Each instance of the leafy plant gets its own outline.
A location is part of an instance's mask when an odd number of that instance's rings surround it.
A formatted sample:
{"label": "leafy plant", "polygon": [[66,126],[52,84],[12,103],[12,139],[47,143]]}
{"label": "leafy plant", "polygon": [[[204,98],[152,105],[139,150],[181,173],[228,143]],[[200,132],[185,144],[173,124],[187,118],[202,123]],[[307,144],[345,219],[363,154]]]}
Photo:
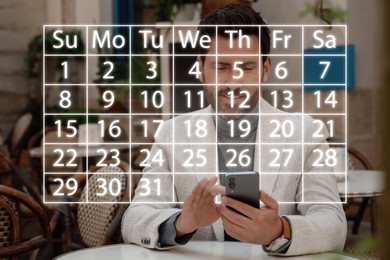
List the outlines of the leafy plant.
{"label": "leafy plant", "polygon": [[159,0],[156,5],[157,9],[157,15],[159,18],[159,20],[172,21],[173,21],[176,16],[183,6],[185,4],[198,3],[202,1],[198,0]]}
{"label": "leafy plant", "polygon": [[[79,31],[66,31],[56,36],[64,41],[66,37],[73,38],[75,35],[77,38],[77,44],[78,48],[74,48],[70,49],[66,48],[54,48],[53,46],[58,43],[54,36],[55,30],[49,30],[44,35],[42,34],[37,35],[29,42],[27,55],[26,60],[30,77],[38,77],[37,69],[37,65],[42,59],[44,45],[45,47],[45,53],[60,55],[65,54],[83,54],[85,51],[85,46]],[[64,56],[62,57],[57,57],[57,67],[60,68],[63,61],[67,60],[68,57]]]}
{"label": "leafy plant", "polygon": [[377,245],[377,241],[371,236],[369,236],[362,238],[355,246],[355,250],[356,256],[361,257],[363,257],[367,255],[367,253],[375,254],[377,250],[376,245]]}
{"label": "leafy plant", "polygon": [[343,9],[338,7],[334,7],[326,0],[316,0],[315,4],[309,3],[307,2],[305,5],[305,9],[301,12],[299,14],[300,17],[304,17],[310,14],[312,14],[314,17],[319,18],[325,22],[330,25],[334,23],[336,21],[345,22],[345,19],[348,14],[348,12],[347,11]]}

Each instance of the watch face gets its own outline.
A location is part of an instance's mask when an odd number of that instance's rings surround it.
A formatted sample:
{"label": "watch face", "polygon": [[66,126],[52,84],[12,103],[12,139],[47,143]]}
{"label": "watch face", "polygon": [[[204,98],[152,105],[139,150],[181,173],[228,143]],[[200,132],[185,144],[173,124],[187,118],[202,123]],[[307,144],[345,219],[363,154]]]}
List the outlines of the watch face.
{"label": "watch face", "polygon": [[267,246],[267,250],[272,251],[276,251],[291,241],[287,239],[282,235],[282,236],[272,242],[268,248]]}

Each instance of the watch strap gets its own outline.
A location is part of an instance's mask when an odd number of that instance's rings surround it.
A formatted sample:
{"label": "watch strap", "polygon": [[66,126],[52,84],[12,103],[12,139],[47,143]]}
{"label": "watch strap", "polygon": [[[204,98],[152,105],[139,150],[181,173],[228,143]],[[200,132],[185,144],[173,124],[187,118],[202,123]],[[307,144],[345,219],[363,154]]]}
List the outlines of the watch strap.
{"label": "watch strap", "polygon": [[280,217],[282,222],[283,228],[283,234],[284,238],[285,238],[289,240],[291,239],[291,227],[288,220],[284,217]]}

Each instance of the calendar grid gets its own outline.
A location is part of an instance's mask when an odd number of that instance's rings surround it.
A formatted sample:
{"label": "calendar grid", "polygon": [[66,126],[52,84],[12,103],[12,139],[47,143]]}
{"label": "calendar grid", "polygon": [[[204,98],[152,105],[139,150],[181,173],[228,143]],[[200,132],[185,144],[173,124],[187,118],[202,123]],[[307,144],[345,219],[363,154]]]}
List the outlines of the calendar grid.
{"label": "calendar grid", "polygon": [[[258,154],[257,161],[258,159],[259,179],[259,186],[261,190],[262,188],[262,170],[261,172],[262,166],[262,160],[261,145],[263,145],[262,141],[262,129],[261,125],[262,119],[262,113],[263,113],[262,109],[262,105],[261,88],[263,77],[263,70],[262,72],[263,64],[263,56],[261,50],[262,46],[261,45],[262,36],[261,31],[261,27],[259,27],[259,31],[258,33],[259,37],[258,42],[258,50],[259,54],[262,54],[258,56],[259,70],[259,80],[258,85],[259,91],[258,112],[258,125],[257,123],[258,131],[258,140],[257,140],[260,145],[260,148],[258,148]],[[256,150],[256,145],[255,147],[255,152]]]}
{"label": "calendar grid", "polygon": [[[344,123],[345,127],[344,138],[345,145],[344,154],[344,179],[347,180],[348,160],[348,149],[347,151],[348,143],[348,123],[347,119],[348,109],[348,101],[347,96],[345,93],[344,97],[345,110]],[[347,92],[348,76],[348,51],[347,44],[345,44],[345,55],[346,53],[345,64],[345,92],[346,94]],[[348,29],[346,25],[345,27],[345,40],[344,38],[345,43],[347,43],[348,35]],[[345,193],[344,202],[347,203],[348,197],[348,193],[346,192]],[[349,191],[348,190],[348,181],[345,181],[345,191]]]}
{"label": "calendar grid", "polygon": [[[176,59],[172,58],[172,110],[171,110],[173,115],[172,116],[173,123],[172,140],[173,144],[172,145],[173,154],[172,155],[173,166],[172,183],[172,202],[175,202],[175,154],[175,128],[176,130],[175,125],[176,118],[174,117],[175,109],[175,60]],[[172,41],[174,43],[175,41],[175,29],[173,26]],[[172,52],[174,55],[175,51],[175,45],[176,44],[172,44]]]}
{"label": "calendar grid", "polygon": [[[132,179],[133,174],[132,163],[132,144],[133,146],[132,139],[132,118],[133,120],[132,113],[132,105],[133,104],[129,103],[129,116],[128,114],[129,122],[128,128],[129,130],[129,144],[128,142],[129,147],[129,151],[128,156],[129,154],[128,160],[129,164],[128,183],[129,187],[133,186],[132,182],[133,178]],[[132,99],[132,46],[132,37],[131,28],[129,28],[129,80],[129,86],[128,84],[129,90],[129,95],[128,99],[130,103]],[[132,193],[131,189],[128,189],[128,194],[129,202],[132,201]]]}
{"label": "calendar grid", "polygon": [[[128,143],[115,142],[115,143],[106,142],[102,143],[52,143],[50,142],[45,145],[51,146],[58,145],[62,146],[79,145],[86,145],[88,144],[92,146],[102,145],[105,146],[117,146],[122,145],[127,147]],[[266,142],[261,142],[260,146],[261,145],[286,145],[284,144],[291,145],[302,145],[302,143],[301,142],[297,143],[292,142],[286,143],[280,143],[274,142],[270,143]],[[158,144],[165,145],[172,145],[174,144],[179,146],[182,145],[188,145],[188,143],[175,143],[171,142],[169,143],[160,143]],[[215,145],[215,142],[211,143],[203,142],[192,143],[194,144],[199,145]],[[149,145],[150,143],[133,142],[130,144],[135,145]],[[310,145],[320,145],[324,143],[305,142],[305,144]],[[233,143],[232,143],[227,142],[222,144],[226,145],[243,145],[240,143]],[[331,144],[338,145],[345,145],[345,143],[343,142],[335,142]],[[260,143],[254,142],[256,143],[249,142],[244,144],[258,145]]]}
{"label": "calendar grid", "polygon": [[[283,81],[281,78],[277,79],[277,74],[273,74],[277,63],[272,66],[271,73],[274,78],[268,82],[262,82],[262,75],[263,71],[262,66],[263,62],[262,57],[265,57],[261,52],[262,48],[261,43],[261,31],[264,25],[255,25],[247,27],[255,27],[260,35],[258,44],[257,53],[251,54],[233,54],[220,53],[218,37],[215,38],[215,54],[200,54],[205,57],[214,57],[216,65],[224,57],[230,57],[245,58],[250,57],[257,58],[259,64],[258,71],[259,74],[256,82],[251,83],[235,82],[235,80],[219,82],[222,77],[216,68],[215,73],[215,81],[213,84],[197,83],[187,83],[175,78],[179,76],[175,70],[176,66],[182,66],[181,62],[177,60],[175,62],[175,57],[189,58],[199,56],[199,54],[189,53],[190,54],[175,53],[179,52],[179,48],[172,44],[172,53],[167,54],[159,52],[160,53],[145,54],[133,53],[132,37],[136,35],[137,30],[146,29],[150,29],[151,33],[148,37],[149,44],[153,42],[154,30],[171,29],[170,34],[165,35],[173,43],[179,42],[180,37],[175,36],[178,30],[183,30],[190,27],[198,28],[198,25],[191,26],[187,25],[123,25],[119,26],[107,25],[45,25],[42,29],[45,37],[45,31],[53,27],[66,28],[82,28],[86,30],[85,37],[85,54],[72,54],[62,53],[58,55],[46,52],[45,38],[43,44],[43,98],[43,127],[45,128],[49,118],[58,118],[65,116],[72,118],[85,118],[85,128],[86,142],[81,141],[57,142],[51,140],[47,140],[45,134],[43,136],[43,164],[44,176],[50,174],[55,175],[56,173],[49,170],[47,172],[45,166],[48,161],[45,154],[56,148],[60,148],[63,153],[63,157],[65,153],[65,148],[72,149],[78,145],[78,151],[84,149],[86,154],[85,159],[85,168],[82,173],[80,170],[81,163],[78,163],[78,174],[85,174],[87,180],[85,185],[87,190],[89,189],[89,171],[88,167],[92,160],[89,154],[95,152],[99,148],[105,149],[107,158],[110,158],[112,151],[108,151],[113,147],[126,146],[130,152],[128,157],[126,156],[127,160],[131,163],[131,151],[134,146],[150,145],[152,143],[144,139],[135,139],[142,126],[146,134],[145,126],[140,124],[136,119],[143,120],[154,119],[157,115],[166,118],[171,118],[173,127],[171,133],[167,129],[167,134],[172,134],[171,138],[173,142],[159,143],[161,146],[170,147],[173,152],[171,157],[172,163],[164,162],[171,167],[172,185],[172,200],[166,204],[177,203],[182,204],[184,202],[175,200],[176,195],[175,186],[179,174],[185,174],[184,172],[176,171],[176,169],[180,170],[182,165],[177,165],[181,167],[176,167],[175,164],[180,163],[179,154],[183,152],[179,148],[187,146],[209,146],[215,148],[215,158],[214,162],[208,162],[215,165],[215,170],[219,169],[218,152],[220,144],[218,140],[218,117],[232,115],[228,113],[219,113],[218,91],[224,87],[240,87],[245,88],[256,87],[259,93],[258,110],[254,112],[245,114],[249,116],[258,116],[258,127],[257,131],[258,141],[244,144],[249,145],[254,145],[258,156],[254,157],[258,160],[258,166],[260,177],[260,188],[265,175],[272,175],[279,174],[283,175],[294,174],[301,175],[302,193],[302,201],[296,202],[287,202],[281,201],[280,204],[313,203],[305,198],[305,181],[311,176],[305,176],[305,161],[306,157],[305,152],[311,146],[321,146],[324,144],[318,139],[305,139],[303,132],[306,128],[310,127],[310,122],[306,121],[306,114],[316,119],[319,117],[323,121],[329,117],[333,120],[337,119],[337,122],[343,122],[342,131],[343,140],[330,141],[330,144],[347,147],[348,140],[347,137],[348,126],[347,122],[348,106],[347,101],[348,77],[347,73],[348,67],[347,28],[345,25],[332,25],[332,27],[339,28],[344,31],[344,53],[334,52],[336,53],[306,53],[307,43],[305,38],[310,36],[308,29],[327,28],[330,26],[312,25],[267,25],[269,29],[287,28],[296,28],[300,33],[300,51],[292,53],[283,53],[283,50],[277,50],[273,53],[267,54],[269,58],[297,57],[301,59],[290,58],[294,61],[300,60],[300,75],[301,79],[299,81],[295,79]],[[195,113],[191,115],[196,116],[215,117],[215,134],[215,138],[214,142],[207,141],[203,142],[188,143],[182,142],[176,135],[175,129],[180,127],[176,116],[184,116],[189,114],[181,111],[178,107],[183,100],[179,100],[181,97],[179,91],[180,87],[188,87],[190,86],[209,86],[210,89],[215,88],[215,110],[211,113]],[[278,139],[273,140],[270,136],[264,137],[266,140],[261,136],[266,134],[261,127],[261,123],[272,125],[270,122],[266,122],[268,117],[282,118],[279,112],[270,113],[262,110],[262,106],[263,100],[261,94],[264,87],[270,87],[279,91],[278,102],[283,102],[283,96],[279,93],[286,89],[296,91],[300,91],[300,94],[294,94],[294,98],[300,96],[301,100],[300,109],[300,113],[292,112],[291,114],[295,115],[301,119],[300,126],[302,132],[298,139],[294,139],[293,142],[289,142],[288,137],[286,142],[282,142]],[[61,56],[62,58],[73,57],[85,58],[85,83],[69,83],[68,81],[56,82],[48,82],[51,80],[46,80],[46,58],[55,58]],[[128,57],[128,70],[129,78],[126,84],[122,82],[118,83],[99,83],[89,82],[94,79],[89,75],[89,71],[92,67],[91,58],[98,58],[105,57],[113,59],[124,56]],[[93,29],[97,32],[100,27],[109,29],[115,27],[119,27],[128,29],[129,35],[125,40],[129,40],[127,54],[117,52],[113,53],[94,53],[90,45],[94,40],[91,33]],[[171,62],[169,67],[171,79],[170,84],[156,83],[135,82],[139,80],[133,78],[135,66],[132,59],[138,57],[147,57],[147,60],[155,59],[160,62],[163,58],[170,59]],[[115,112],[103,110],[95,112],[91,106],[93,94],[91,94],[92,87],[98,86],[114,89],[126,88],[129,91],[127,96],[129,104],[127,112]],[[56,112],[46,110],[47,101],[45,98],[47,93],[56,88],[62,90],[63,87],[74,87],[75,91],[85,90],[85,113],[71,110],[67,110]],[[272,168],[276,171],[270,171],[266,162],[263,166],[264,157],[267,158],[267,152],[263,149],[278,148],[285,147],[299,146],[301,162],[300,171],[294,171],[288,172],[275,170],[279,168]],[[336,57],[344,64],[344,81],[339,80],[329,81],[311,81],[306,79],[307,75],[305,71],[310,64],[306,58],[317,59],[324,62]],[[168,113],[163,113],[157,112],[161,109],[154,108],[148,110],[136,111],[133,108],[132,99],[136,92],[135,87],[144,87],[152,97],[152,90],[155,87],[161,89],[165,87],[169,89],[170,96],[165,98],[170,100],[170,104],[164,104],[165,107],[160,110],[167,111],[166,106],[170,106],[172,112]],[[114,139],[100,142],[93,140],[94,130],[92,124],[95,117],[100,121],[103,117],[119,119],[119,124],[124,124],[122,120],[128,119],[127,126],[129,130],[128,137],[128,142],[125,140],[118,140],[111,136]],[[340,95],[344,95],[341,100],[337,96],[337,109],[329,110],[330,111],[317,109],[308,105],[310,97],[312,102],[316,102],[316,96],[309,90],[305,90],[306,86],[314,89],[318,88],[321,94],[327,91],[339,91]],[[325,172],[322,174],[335,175],[342,173],[347,177],[347,150],[344,153],[343,167],[344,171],[331,171]],[[133,174],[140,174],[133,172],[131,166],[128,172],[123,173],[127,175],[128,183],[131,187],[132,178]],[[217,36],[221,26],[228,27],[232,25],[208,25],[215,30],[215,35]],[[281,165],[287,156],[279,149],[281,161],[277,162]],[[211,173],[204,172],[199,168],[199,172],[193,172],[192,174],[206,175]],[[194,170],[195,169],[197,157],[194,152],[192,162]],[[223,145],[239,146],[243,143],[225,143],[224,141]],[[85,203],[97,203],[90,200],[88,191]],[[112,44],[114,50],[114,45],[120,43],[108,40],[106,43]],[[331,96],[321,96],[321,102],[326,99]],[[149,160],[153,160],[151,152],[147,155]],[[44,203],[53,203],[55,202],[46,201],[46,197],[44,193]],[[159,49],[152,45],[151,50],[157,51]],[[332,127],[325,124],[321,127],[329,128]],[[281,129],[286,126],[280,125],[276,127]],[[118,35],[123,36],[119,33],[116,34],[112,32],[114,37]],[[150,132],[152,127],[150,122],[148,126]],[[156,126],[153,131],[157,131],[160,126]],[[217,170],[211,174],[219,175]],[[287,133],[280,133],[282,138]],[[45,190],[45,182],[43,182],[43,190]],[[129,199],[132,200],[130,189]],[[344,187],[347,188],[347,180]],[[333,201],[329,203],[337,203],[339,202]],[[98,134],[103,133],[100,129]],[[148,68],[150,73],[153,70]],[[318,204],[323,202],[314,202]],[[80,156],[80,161],[83,159]],[[163,204],[163,202],[157,202]],[[203,73],[201,76],[204,77]],[[280,124],[283,122],[279,121]]]}
{"label": "calendar grid", "polygon": [[[126,113],[106,113],[103,115],[108,116],[128,116],[128,114]],[[174,113],[176,114],[170,113],[161,113],[158,115],[166,115],[170,116],[174,115],[176,116],[183,115],[187,115],[187,113]],[[313,113],[309,112],[311,113],[305,113],[303,114],[313,115],[323,115],[325,116],[330,114],[328,113]],[[132,113],[132,115],[155,115],[155,113]],[[49,116],[54,116],[63,115],[60,113],[47,113],[44,115]],[[83,116],[86,114],[80,113],[72,113],[67,115],[78,116]],[[207,116],[211,116],[216,114],[214,113],[203,113],[202,114],[198,114],[198,115]],[[332,115],[346,116],[348,114],[344,113],[332,113]],[[280,115],[277,113],[261,113],[266,116],[273,115]],[[246,115],[250,115],[254,116],[259,114],[256,113],[246,113]],[[89,113],[89,115],[102,115],[99,113]],[[230,115],[232,114],[224,113],[219,113],[219,115]],[[302,113],[293,113],[300,116]]]}
{"label": "calendar grid", "polygon": [[[301,83],[282,83],[284,84],[278,83],[262,83],[262,86],[278,86],[282,85],[289,86],[301,87]],[[82,87],[86,85],[84,84],[70,84],[65,83],[61,84],[45,84],[48,86],[78,86]],[[103,83],[98,85],[102,86],[117,87],[128,86],[128,84],[124,84],[120,83],[117,84]],[[247,86],[249,87],[254,85],[252,84],[233,84],[226,84],[220,83],[222,84],[218,84],[218,86]],[[340,88],[344,88],[344,84],[340,84],[336,83],[337,84],[327,84],[327,86],[332,86]],[[306,84],[306,86],[316,87],[317,86],[321,87],[324,85],[322,84]],[[135,84],[133,85],[142,86],[156,86],[156,84]],[[194,84],[191,83],[192,86],[205,86],[205,84],[198,84],[194,83]],[[178,83],[174,85],[177,86],[188,86],[188,84],[184,84]],[[168,85],[166,84],[160,84],[163,85]],[[212,84],[208,84],[206,85],[210,85]]]}
{"label": "calendar grid", "polygon": [[[98,85],[103,86],[111,86],[113,87],[128,86],[128,84],[118,83],[103,83]],[[85,84],[78,84],[61,83],[57,84],[45,84],[48,86],[52,85],[53,86],[85,86]],[[253,83],[245,84],[247,83],[239,84],[228,84],[220,83],[222,84],[218,84],[218,86],[253,86]],[[277,86],[282,85],[279,83],[262,83],[262,86]],[[283,83],[283,85],[290,86],[294,86],[301,87],[301,83]],[[138,83],[133,85],[142,86],[154,86],[157,84],[141,83]],[[344,84],[340,84],[336,83],[334,84],[330,83],[326,85],[329,86],[340,87],[344,87]],[[201,84],[191,83],[192,87],[193,86],[217,85],[215,84]],[[188,83],[176,83],[175,86],[188,86]],[[323,84],[315,84],[310,83],[305,85],[309,86],[323,86]],[[162,85],[170,85],[168,84],[159,84]]]}
{"label": "calendar grid", "polygon": [[[89,79],[89,72],[89,61],[88,56],[89,50],[88,45],[89,47],[89,35],[88,31],[89,26],[87,26],[86,39],[86,48],[85,48],[87,56],[86,65],[86,77],[85,81],[86,85],[86,154],[88,155],[89,147]],[[86,162],[84,172],[85,170],[86,178],[86,189],[88,192],[86,192],[86,203],[88,203],[89,202],[89,156],[85,157]]]}
{"label": "calendar grid", "polygon": [[[301,173],[300,171],[290,172],[292,171],[280,172],[276,173],[271,171],[265,171],[261,173],[265,175],[300,175]],[[324,173],[319,172],[314,174],[317,175],[329,175],[327,174],[334,175],[338,175],[341,173],[335,172],[330,173],[328,172],[322,172]],[[206,171],[202,172],[198,172],[195,174],[203,175],[207,176],[205,175],[215,174],[215,171],[211,172]],[[160,175],[170,175],[173,173],[169,172],[160,172],[158,173],[151,173],[149,174]],[[184,172],[179,171],[175,172],[178,175],[188,175],[188,172]],[[84,175],[84,173],[78,172],[80,173],[67,172],[63,172],[69,174]],[[59,173],[53,172],[46,172],[47,175],[55,175]],[[135,172],[134,175],[141,175],[144,173],[140,172]]]}
{"label": "calendar grid", "polygon": [[[215,121],[215,165],[216,173],[220,171],[219,168],[218,141],[218,118],[219,112],[218,114],[219,109],[218,98],[218,89],[220,85],[218,80],[219,76],[218,74],[218,70],[216,68],[215,73],[215,80],[216,85],[215,90],[215,109],[214,113]],[[216,55],[215,56],[216,60],[216,64],[218,64],[218,53],[218,35],[219,31],[217,26],[215,29],[215,40],[216,44],[215,51]]]}
{"label": "calendar grid", "polygon": [[[304,128],[305,130],[304,117],[305,108],[304,103],[305,98],[304,95],[304,87],[305,85],[304,74],[304,29],[302,26],[301,33],[302,54],[301,63],[301,71],[302,85],[301,96],[302,102],[301,126],[302,132],[303,134]],[[302,133],[302,137],[301,152],[301,168],[302,176],[301,174],[302,190],[302,202],[305,202],[305,174],[304,161],[305,163],[304,145],[305,139],[304,141],[304,136]]]}
{"label": "calendar grid", "polygon": [[[119,57],[124,55],[118,54],[88,54],[88,56],[84,54],[61,54],[61,56],[68,57]],[[153,54],[153,56],[160,57],[197,57],[200,55],[196,54]],[[248,57],[259,56],[261,55],[255,54],[218,54],[218,56],[223,57]],[[266,56],[275,57],[300,57],[303,55],[299,54],[270,54]],[[326,57],[330,55],[327,54],[302,54],[306,57],[315,57],[322,56]],[[332,56],[337,57],[346,57],[346,55],[344,54],[332,54]],[[133,57],[143,57],[146,55],[144,54],[132,54]],[[54,54],[47,54],[44,56],[49,57],[58,57],[58,55]],[[208,57],[212,57],[216,55],[214,54],[202,54],[202,56]]]}
{"label": "calendar grid", "polygon": [[[330,202],[327,202],[317,201],[315,202],[278,202],[278,204],[283,205],[287,205],[308,204],[313,204],[313,203],[322,205],[326,205],[330,203]],[[80,205],[81,204],[108,204],[112,206],[113,202],[96,202],[92,201],[87,203],[83,202],[72,202],[72,204]],[[136,201],[132,201],[131,204],[138,205],[155,205],[156,203],[157,202],[143,201],[142,202]],[[175,202],[161,202],[161,201],[157,204],[164,205],[181,205],[185,203],[183,201]],[[69,202],[60,202],[48,201],[44,203],[47,204],[69,204]],[[344,202],[334,201],[336,202],[331,202],[333,204],[337,204],[335,205],[341,204],[345,204]],[[129,202],[115,202],[115,204],[129,204]]]}
{"label": "calendar grid", "polygon": [[[199,27],[199,25],[181,24],[158,24],[160,25],[152,24],[141,24],[143,25],[138,24],[122,25],[102,24],[96,25],[98,24],[76,24],[78,25],[70,24],[45,24],[44,27],[50,27],[57,28],[64,27],[62,28],[71,27],[105,27],[110,28],[114,27],[135,28],[139,27],[140,28],[153,27],[170,29],[171,28],[183,27],[186,28],[193,28],[195,29]],[[347,26],[344,24],[320,25],[318,24],[268,24],[266,25],[239,25],[242,27],[266,27],[270,28],[275,27],[293,27],[300,28],[302,27],[307,28],[311,28],[315,27],[324,29],[335,28],[344,28]],[[201,27],[230,27],[228,26],[234,27],[234,25],[225,24],[221,25],[207,25],[205,24]]]}
{"label": "calendar grid", "polygon": [[[43,58],[42,65],[42,74],[43,88],[42,92],[43,96],[42,100],[43,104],[43,122],[42,129],[46,129],[46,118],[45,114],[46,110],[46,74],[45,76],[46,70],[45,72],[46,64],[46,60],[47,59]],[[46,27],[44,24],[42,33],[43,37],[43,55],[45,58],[46,52],[46,39],[45,41],[46,35]],[[46,156],[43,156],[42,159],[42,168],[44,173],[43,180],[47,179],[46,178],[45,173],[46,160]],[[42,138],[43,142],[43,154],[45,155],[46,153],[46,134],[43,134]],[[46,194],[47,193],[43,192],[43,202],[46,203]],[[43,181],[42,184],[42,191],[45,191],[45,181]]]}
{"label": "calendar grid", "polygon": [[[299,57],[299,58],[303,55],[306,57],[326,57],[330,55],[328,54],[275,54],[269,54],[266,56],[275,57]],[[160,57],[197,57],[200,55],[196,54],[153,54],[153,56]],[[223,57],[247,57],[260,56],[262,55],[256,54],[218,54],[218,56]],[[122,56],[124,55],[118,54],[89,54],[88,57],[115,57]],[[61,56],[68,57],[87,57],[87,55],[83,54],[61,54]],[[332,56],[337,57],[346,57],[346,55],[344,54],[332,54]],[[144,54],[132,54],[133,57],[143,57],[146,55]],[[212,57],[216,55],[214,54],[202,54],[202,56],[207,57]],[[51,54],[46,54],[47,57],[56,57],[59,55]]]}

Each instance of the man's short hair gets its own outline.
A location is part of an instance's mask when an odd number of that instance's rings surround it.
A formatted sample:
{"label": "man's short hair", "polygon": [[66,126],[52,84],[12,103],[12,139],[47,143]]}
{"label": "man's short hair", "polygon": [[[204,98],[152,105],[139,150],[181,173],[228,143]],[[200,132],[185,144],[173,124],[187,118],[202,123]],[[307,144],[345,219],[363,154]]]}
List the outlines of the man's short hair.
{"label": "man's short hair", "polygon": [[[224,33],[225,29],[230,30],[242,30],[243,35],[255,35],[259,38],[259,28],[256,26],[244,26],[247,25],[267,25],[263,18],[261,17],[260,12],[256,12],[250,6],[236,5],[229,5],[211,12],[200,21],[198,29],[200,36],[207,35],[213,38],[215,37],[215,27],[209,25],[228,25],[218,27],[218,36],[228,37],[228,34]],[[266,55],[270,54],[270,29],[266,26],[261,26],[261,54],[263,54],[263,63],[267,59]],[[199,55],[206,54],[207,50],[199,47]],[[204,61],[204,57],[200,58]],[[207,25],[209,26],[201,26],[203,25]],[[237,37],[237,34],[233,35]]]}

